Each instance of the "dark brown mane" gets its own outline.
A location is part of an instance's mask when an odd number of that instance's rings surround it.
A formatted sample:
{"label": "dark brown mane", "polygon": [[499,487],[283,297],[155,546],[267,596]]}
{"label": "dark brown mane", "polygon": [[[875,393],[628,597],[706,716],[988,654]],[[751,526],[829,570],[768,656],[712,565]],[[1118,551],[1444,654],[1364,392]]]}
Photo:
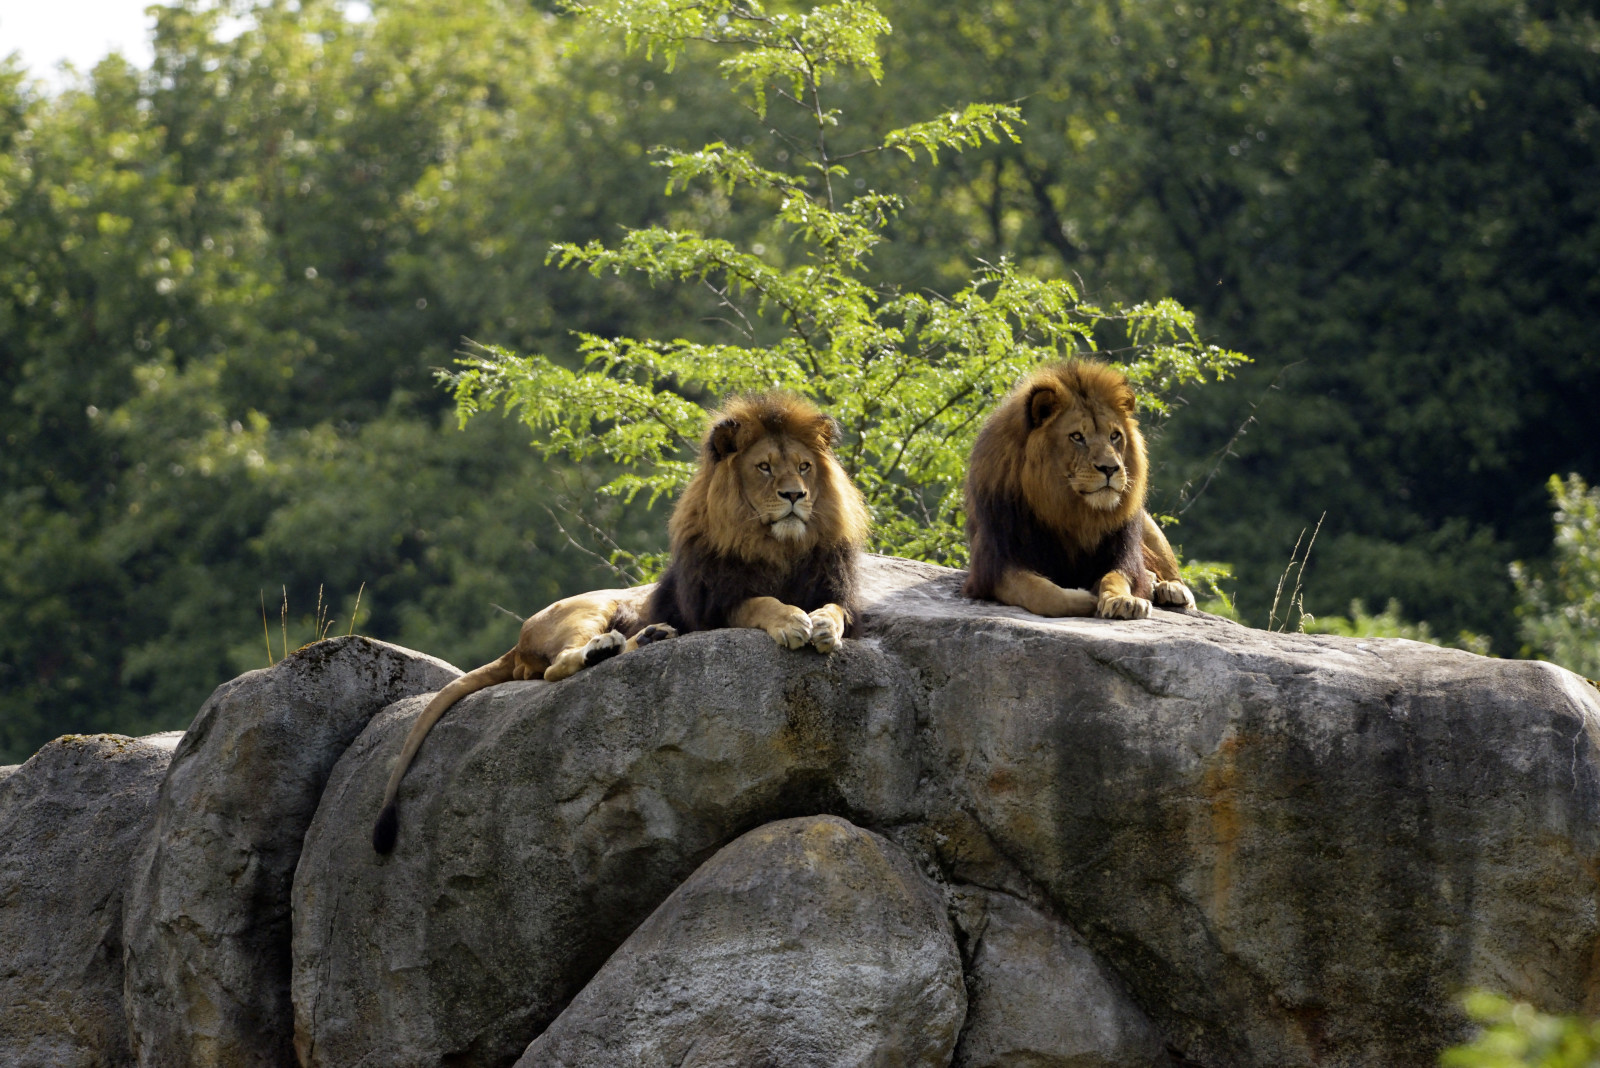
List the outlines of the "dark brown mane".
{"label": "dark brown mane", "polygon": [[[996,585],[1009,565],[1035,571],[1064,588],[1090,588],[1111,569],[1127,574],[1138,597],[1151,595],[1140,542],[1148,472],[1144,443],[1133,414],[1137,398],[1122,373],[1095,361],[1076,360],[1040,368],[1022,380],[986,421],[972,449],[965,487],[965,503],[971,558],[964,593],[969,597],[993,599]],[[1047,494],[1043,488],[1060,479],[1055,447],[1034,417],[1035,401],[1041,393],[1073,397],[1119,414],[1127,445],[1123,459],[1130,481],[1116,508],[1098,510],[1071,494]]]}
{"label": "dark brown mane", "polygon": [[[867,534],[868,518],[859,494],[833,455],[838,424],[801,397],[780,391],[734,398],[712,416],[703,439],[700,466],[682,494],[669,523],[672,560],[645,608],[644,621],[668,623],[683,632],[729,626],[729,613],[750,597],[770,596],[810,612],[834,602],[845,610],[848,635],[853,632],[856,615],[856,563]],[[817,457],[817,491],[806,541],[799,544],[773,539],[749,512],[731,458],[768,436],[786,437],[805,446]]]}

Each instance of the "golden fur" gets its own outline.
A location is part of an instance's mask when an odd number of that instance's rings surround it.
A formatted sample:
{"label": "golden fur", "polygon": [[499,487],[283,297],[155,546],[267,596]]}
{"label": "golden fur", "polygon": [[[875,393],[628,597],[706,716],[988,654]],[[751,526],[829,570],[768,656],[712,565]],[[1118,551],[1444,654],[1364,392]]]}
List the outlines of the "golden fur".
{"label": "golden fur", "polygon": [[604,659],[682,632],[732,626],[761,629],[791,650],[809,645],[826,654],[837,649],[855,624],[855,564],[869,525],[862,498],[832,454],[837,425],[805,400],[782,392],[735,398],[711,418],[702,445],[701,463],[668,521],[672,559],[659,584],[587,593],[556,602],[524,622],[517,646],[498,659],[452,681],[432,699],[410,729],[386,788],[383,807],[373,833],[374,849],[383,854],[392,851],[398,835],[397,797],[403,777],[432,726],[460,699],[483,688],[514,680],[558,681]]}
{"label": "golden fur", "polygon": [[[682,494],[667,527],[674,554],[698,545],[722,556],[783,567],[821,544],[863,545],[870,521],[860,495],[831,452],[838,429],[833,420],[797,396],[780,392],[735,398],[714,415],[703,447],[709,461],[701,464]],[[800,529],[774,530],[774,526],[792,522],[791,515],[800,519]],[[805,490],[799,501],[790,501],[779,494]]]}
{"label": "golden fur", "polygon": [[732,626],[764,629],[778,642],[793,649],[809,642],[830,651],[854,624],[855,563],[868,531],[868,516],[860,495],[833,455],[838,425],[808,402],[792,394],[773,392],[736,398],[713,416],[703,443],[702,463],[681,496],[669,524],[672,561],[644,610],[646,618],[686,631]]}
{"label": "golden fur", "polygon": [[1192,606],[1194,598],[1181,583],[1174,553],[1144,509],[1148,468],[1145,445],[1135,417],[1136,396],[1123,374],[1101,363],[1078,360],[1040,368],[1022,380],[985,423],[974,445],[965,486],[972,563],[964,590],[968,596],[998,600],[1044,615],[1097,615],[1118,618],[1144,618],[1153,598],[1158,604]]}

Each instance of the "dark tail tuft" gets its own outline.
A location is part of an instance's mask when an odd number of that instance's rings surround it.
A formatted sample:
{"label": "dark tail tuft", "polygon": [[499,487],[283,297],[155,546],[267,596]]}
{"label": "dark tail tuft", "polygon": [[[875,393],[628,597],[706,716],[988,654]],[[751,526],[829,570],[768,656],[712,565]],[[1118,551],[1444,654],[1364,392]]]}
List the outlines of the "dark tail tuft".
{"label": "dark tail tuft", "polygon": [[377,853],[386,855],[392,852],[396,844],[398,835],[398,818],[396,802],[390,801],[382,810],[375,824],[372,836],[372,844]]}

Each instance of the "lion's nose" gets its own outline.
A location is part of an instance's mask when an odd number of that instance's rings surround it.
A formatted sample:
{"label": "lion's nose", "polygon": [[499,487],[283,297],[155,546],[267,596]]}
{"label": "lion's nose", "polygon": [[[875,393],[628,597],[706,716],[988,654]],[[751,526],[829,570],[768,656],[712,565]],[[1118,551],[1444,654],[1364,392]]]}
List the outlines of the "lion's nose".
{"label": "lion's nose", "polygon": [[796,503],[806,496],[806,491],[802,489],[797,490],[779,491],[779,495],[792,503]]}
{"label": "lion's nose", "polygon": [[1104,465],[1095,464],[1096,469],[1104,474],[1108,479],[1118,472],[1120,469],[1120,464]]}

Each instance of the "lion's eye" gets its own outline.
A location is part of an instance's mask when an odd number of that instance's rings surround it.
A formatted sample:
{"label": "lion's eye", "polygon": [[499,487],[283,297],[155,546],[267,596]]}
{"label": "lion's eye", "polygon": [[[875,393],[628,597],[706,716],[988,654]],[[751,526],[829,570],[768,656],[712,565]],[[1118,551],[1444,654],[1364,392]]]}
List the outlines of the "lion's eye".
{"label": "lion's eye", "polygon": [[1085,436],[1080,432],[1072,432],[1069,436],[1070,440],[1078,444],[1085,444]]}
{"label": "lion's eye", "polygon": [[761,462],[757,464],[757,469],[762,472],[767,474],[771,474],[771,465],[766,462]]}
{"label": "lion's eye", "polygon": [[1119,431],[1114,431],[1110,436],[1110,441],[1114,444],[1121,441],[1122,437]]}
{"label": "lion's eye", "polygon": [[808,472],[811,468],[811,464],[808,462],[802,462],[798,465],[798,469],[801,474]]}

